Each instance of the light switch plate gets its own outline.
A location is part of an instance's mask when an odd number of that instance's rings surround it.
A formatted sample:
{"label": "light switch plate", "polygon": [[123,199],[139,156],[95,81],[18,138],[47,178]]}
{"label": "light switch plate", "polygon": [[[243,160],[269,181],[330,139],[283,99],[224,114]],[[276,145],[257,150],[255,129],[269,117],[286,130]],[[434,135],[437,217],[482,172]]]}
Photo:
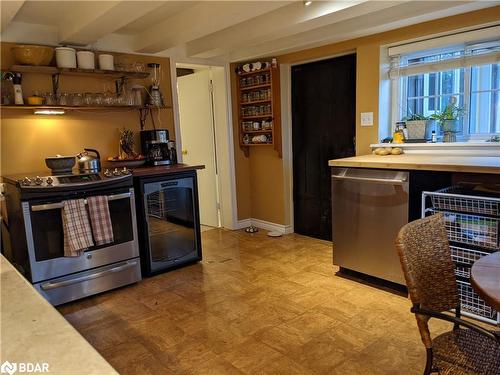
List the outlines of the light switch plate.
{"label": "light switch plate", "polygon": [[361,115],[361,126],[373,126],[373,112],[362,112]]}

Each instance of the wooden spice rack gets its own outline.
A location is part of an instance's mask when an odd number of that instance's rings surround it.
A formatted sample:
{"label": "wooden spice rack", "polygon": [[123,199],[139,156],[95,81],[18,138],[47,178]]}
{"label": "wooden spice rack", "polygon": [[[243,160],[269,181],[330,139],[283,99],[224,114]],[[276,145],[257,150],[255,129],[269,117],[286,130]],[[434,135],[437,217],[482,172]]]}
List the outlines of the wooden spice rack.
{"label": "wooden spice rack", "polygon": [[[280,158],[282,156],[281,135],[280,96],[279,67],[270,67],[253,71],[236,73],[237,101],[238,114],[239,144],[244,153],[248,158],[250,148],[256,146],[273,146]],[[264,142],[252,142],[253,137],[263,135],[268,136],[268,141]]]}

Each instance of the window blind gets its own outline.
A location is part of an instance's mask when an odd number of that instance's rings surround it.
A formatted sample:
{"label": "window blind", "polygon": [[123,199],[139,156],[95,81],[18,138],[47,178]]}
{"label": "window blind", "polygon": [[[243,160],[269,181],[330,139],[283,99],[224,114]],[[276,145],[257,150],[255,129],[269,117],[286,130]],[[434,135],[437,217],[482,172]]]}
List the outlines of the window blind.
{"label": "window blind", "polygon": [[396,79],[400,77],[422,74],[430,72],[436,72],[445,71],[473,66],[478,66],[497,63],[500,63],[500,39],[492,41],[467,45],[456,46],[439,51],[435,49],[426,53],[419,52],[418,54],[396,55],[391,57],[391,66],[389,72],[389,78]]}

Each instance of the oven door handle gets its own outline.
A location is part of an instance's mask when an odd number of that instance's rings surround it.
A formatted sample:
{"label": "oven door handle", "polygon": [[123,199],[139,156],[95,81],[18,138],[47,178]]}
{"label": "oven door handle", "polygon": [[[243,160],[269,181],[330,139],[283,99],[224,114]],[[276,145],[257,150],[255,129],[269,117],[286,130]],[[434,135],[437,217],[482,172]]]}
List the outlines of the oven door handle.
{"label": "oven door handle", "polygon": [[112,268],[91,274],[70,279],[58,282],[47,282],[40,285],[43,290],[50,290],[54,289],[68,286],[74,284],[87,281],[108,275],[112,273],[120,272],[130,268],[134,267],[138,264],[137,261],[129,261],[131,262],[126,262]]}
{"label": "oven door handle", "polygon": [[[59,209],[63,208],[63,202],[56,202],[58,203],[53,203],[38,205],[31,206],[31,211],[42,211],[55,209]],[[131,192],[126,192],[124,193],[108,195],[107,197],[109,202],[110,201],[117,200],[126,198],[130,198],[131,194]],[[83,203],[87,204],[87,200],[85,198]]]}

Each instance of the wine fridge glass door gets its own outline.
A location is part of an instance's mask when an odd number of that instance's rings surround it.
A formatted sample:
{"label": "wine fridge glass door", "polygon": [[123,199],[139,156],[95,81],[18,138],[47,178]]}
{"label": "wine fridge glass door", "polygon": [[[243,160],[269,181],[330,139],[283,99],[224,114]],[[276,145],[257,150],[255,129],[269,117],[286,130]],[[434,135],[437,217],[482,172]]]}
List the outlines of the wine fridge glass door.
{"label": "wine fridge glass door", "polygon": [[188,177],[144,184],[144,201],[149,241],[149,256],[151,271],[154,272],[172,266],[177,263],[184,262],[197,258],[198,254],[196,235],[196,227],[194,183],[193,178]]}

